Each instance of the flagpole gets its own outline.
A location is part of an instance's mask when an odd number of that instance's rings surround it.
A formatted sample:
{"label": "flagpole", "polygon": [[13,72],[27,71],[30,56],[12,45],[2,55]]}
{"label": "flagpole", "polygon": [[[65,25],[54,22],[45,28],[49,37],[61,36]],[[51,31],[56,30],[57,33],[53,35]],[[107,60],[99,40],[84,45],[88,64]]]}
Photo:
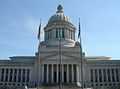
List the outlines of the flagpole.
{"label": "flagpole", "polygon": [[40,38],[41,34],[41,20],[40,18],[40,23],[38,31],[38,39],[39,43],[38,44],[38,68],[36,69],[38,69],[37,82],[37,89],[39,89],[40,76],[38,75],[40,75],[39,72],[42,73],[38,70],[42,70],[39,68],[41,68],[40,59],[40,46],[41,36]]}
{"label": "flagpole", "polygon": [[62,89],[62,59],[61,54],[62,56],[61,45],[61,36],[62,38],[60,31],[59,32],[59,73],[60,71],[59,78],[60,76],[59,81],[59,89]]}
{"label": "flagpole", "polygon": [[80,43],[80,54],[81,66],[81,88],[84,89],[83,74],[83,58],[82,47],[82,43],[81,34],[80,21],[80,17],[79,20],[79,31],[78,36]]}

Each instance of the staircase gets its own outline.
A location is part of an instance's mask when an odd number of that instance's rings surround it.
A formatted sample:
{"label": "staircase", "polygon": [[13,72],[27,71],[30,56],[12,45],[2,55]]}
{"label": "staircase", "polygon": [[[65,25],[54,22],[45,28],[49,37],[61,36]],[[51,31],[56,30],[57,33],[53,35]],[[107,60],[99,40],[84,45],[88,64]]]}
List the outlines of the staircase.
{"label": "staircase", "polygon": [[[81,89],[81,88],[74,85],[66,85],[62,86],[62,89]],[[58,85],[54,85],[56,86],[41,86],[39,89],[60,89]],[[31,89],[36,89],[38,88],[28,88]]]}

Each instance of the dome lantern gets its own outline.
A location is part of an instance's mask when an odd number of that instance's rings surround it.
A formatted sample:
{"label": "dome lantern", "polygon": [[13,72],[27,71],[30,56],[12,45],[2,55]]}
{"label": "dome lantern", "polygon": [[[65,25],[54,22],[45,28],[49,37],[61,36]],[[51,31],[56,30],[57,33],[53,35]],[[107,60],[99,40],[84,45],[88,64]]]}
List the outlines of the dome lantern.
{"label": "dome lantern", "polygon": [[62,5],[58,5],[57,9],[57,13],[63,13],[63,9]]}

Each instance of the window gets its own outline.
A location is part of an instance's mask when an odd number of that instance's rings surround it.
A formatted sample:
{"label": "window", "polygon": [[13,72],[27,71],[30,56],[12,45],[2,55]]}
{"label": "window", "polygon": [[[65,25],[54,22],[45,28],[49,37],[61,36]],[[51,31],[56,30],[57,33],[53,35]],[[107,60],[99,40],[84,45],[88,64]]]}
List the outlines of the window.
{"label": "window", "polygon": [[45,30],[45,40],[47,40],[47,32]]}
{"label": "window", "polygon": [[91,69],[91,82],[93,82],[93,69]]}
{"label": "window", "polygon": [[103,69],[104,81],[105,83],[106,81],[106,71],[107,70]]}
{"label": "window", "polygon": [[13,69],[10,69],[10,73],[9,82],[12,82],[12,79]]}
{"label": "window", "polygon": [[62,38],[64,38],[65,34],[64,33],[64,29],[62,27]]}
{"label": "window", "polygon": [[110,76],[110,69],[107,70],[108,78],[108,82],[110,82],[111,81]]}
{"label": "window", "polygon": [[115,80],[114,75],[115,77],[114,73],[114,69],[112,69],[112,81],[115,82]]}
{"label": "window", "polygon": [[97,69],[95,69],[95,82],[98,82],[97,77],[98,79],[97,73]]}
{"label": "window", "polygon": [[71,31],[69,29],[69,39],[71,39]]}
{"label": "window", "polygon": [[119,82],[119,78],[118,69],[115,69],[116,75],[117,82]]}
{"label": "window", "polygon": [[98,79],[97,70],[97,69],[95,69],[95,82],[98,82],[97,77]]}
{"label": "window", "polygon": [[71,39],[73,39],[72,35],[72,31],[70,30]]}
{"label": "window", "polygon": [[29,79],[30,71],[31,70],[27,69],[27,82],[29,82]]}
{"label": "window", "polygon": [[57,28],[56,31],[56,38],[64,38],[65,36],[64,28]]}
{"label": "window", "polygon": [[[74,70],[73,68],[74,72],[74,82],[77,82],[77,76],[76,78],[77,72],[76,65],[74,64],[73,66]],[[68,66],[64,67],[67,68],[67,67]],[[66,70],[67,70],[67,69],[66,68]]]}
{"label": "window", "polygon": [[44,83],[48,82],[47,81],[47,64],[44,64]]}
{"label": "window", "polygon": [[14,80],[12,81],[16,82],[17,70],[16,68],[14,71]]}
{"label": "window", "polygon": [[23,73],[22,78],[22,82],[25,82],[25,69],[23,69],[23,71],[22,75]]}
{"label": "window", "polygon": [[53,76],[51,74],[52,70],[51,72],[52,66],[51,64],[47,65],[50,66],[48,68],[49,76],[48,74],[49,78],[48,76],[49,79],[48,79],[51,84],[52,80],[51,82],[52,78],[51,76]]}
{"label": "window", "polygon": [[21,82],[21,69],[19,69],[18,78],[18,82]]}
{"label": "window", "polygon": [[58,29],[56,29],[56,38],[58,38]]}
{"label": "window", "polygon": [[59,38],[61,38],[62,34],[61,33],[61,29],[59,27]]}
{"label": "window", "polygon": [[72,66],[73,65],[69,64],[69,82],[72,82]]}
{"label": "window", "polygon": [[50,32],[48,30],[48,41],[50,38]]}
{"label": "window", "polygon": [[8,69],[6,69],[6,75],[5,80],[7,83],[8,79]]}
{"label": "window", "polygon": [[50,28],[49,33],[49,39],[53,38],[52,37],[52,30]]}
{"label": "window", "polygon": [[102,82],[102,73],[100,68],[99,71],[99,81]]}
{"label": "window", "polygon": [[1,81],[4,81],[4,69],[2,69],[2,72]]}
{"label": "window", "polygon": [[46,32],[46,40],[48,40],[48,32]]}

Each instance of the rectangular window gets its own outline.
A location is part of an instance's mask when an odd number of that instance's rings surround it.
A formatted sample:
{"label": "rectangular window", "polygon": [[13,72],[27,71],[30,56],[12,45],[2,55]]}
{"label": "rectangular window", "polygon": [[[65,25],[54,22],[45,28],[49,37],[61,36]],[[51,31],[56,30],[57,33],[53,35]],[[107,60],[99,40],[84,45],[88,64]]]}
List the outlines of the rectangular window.
{"label": "rectangular window", "polygon": [[52,71],[52,65],[50,64],[49,63],[48,67],[49,65],[48,70],[49,76],[48,74],[49,78],[48,76],[49,83],[53,82],[51,81],[52,79],[51,75],[52,76],[51,72],[52,73],[51,69]]}
{"label": "rectangular window", "polygon": [[115,82],[115,80],[114,69],[112,69],[112,81]]}
{"label": "rectangular window", "polygon": [[102,82],[102,73],[100,68],[99,71],[99,81]]}
{"label": "rectangular window", "polygon": [[17,70],[16,68],[14,71],[14,80],[12,81],[16,82]]}
{"label": "rectangular window", "polygon": [[12,79],[13,69],[10,69],[10,73],[9,82],[12,82]]}
{"label": "rectangular window", "polygon": [[69,64],[69,81],[71,84],[72,80],[72,66],[73,65]]}
{"label": "rectangular window", "polygon": [[64,32],[64,28],[62,28],[62,37],[63,39],[65,35]]}
{"label": "rectangular window", "polygon": [[6,69],[6,75],[5,80],[7,83],[8,79],[8,69]]}
{"label": "rectangular window", "polygon": [[110,76],[110,69],[107,70],[108,78],[108,82],[110,82],[111,81]]}
{"label": "rectangular window", "polygon": [[93,70],[92,68],[90,72],[92,73],[90,73],[91,75],[91,82],[93,82]]}
{"label": "rectangular window", "polygon": [[46,40],[48,40],[48,32],[46,32]]}
{"label": "rectangular window", "polygon": [[72,31],[70,30],[71,39],[73,39],[72,35]]}
{"label": "rectangular window", "polygon": [[29,79],[30,71],[31,70],[27,69],[27,82],[29,82]]}
{"label": "rectangular window", "polygon": [[25,69],[23,69],[22,76],[22,82],[25,82]]}
{"label": "rectangular window", "polygon": [[97,77],[98,79],[97,70],[97,69],[95,69],[95,82],[98,82]]}
{"label": "rectangular window", "polygon": [[104,68],[103,70],[104,82],[106,82],[106,70]]}
{"label": "rectangular window", "polygon": [[56,38],[58,38],[58,29],[56,29]]}
{"label": "rectangular window", "polygon": [[62,38],[62,30],[63,29],[59,28],[59,38]]}
{"label": "rectangular window", "polygon": [[18,82],[21,82],[21,69],[19,69],[18,74]]}
{"label": "rectangular window", "polygon": [[2,72],[1,81],[4,81],[4,69],[2,69]]}
{"label": "rectangular window", "polygon": [[[77,82],[77,68],[75,64],[73,65],[74,73],[74,82]],[[65,67],[67,68],[67,66]],[[68,69],[66,69],[66,70],[67,70]]]}
{"label": "rectangular window", "polygon": [[47,83],[47,64],[44,64],[44,83]]}
{"label": "rectangular window", "polygon": [[119,82],[119,76],[118,69],[115,69],[116,75],[117,82]]}

